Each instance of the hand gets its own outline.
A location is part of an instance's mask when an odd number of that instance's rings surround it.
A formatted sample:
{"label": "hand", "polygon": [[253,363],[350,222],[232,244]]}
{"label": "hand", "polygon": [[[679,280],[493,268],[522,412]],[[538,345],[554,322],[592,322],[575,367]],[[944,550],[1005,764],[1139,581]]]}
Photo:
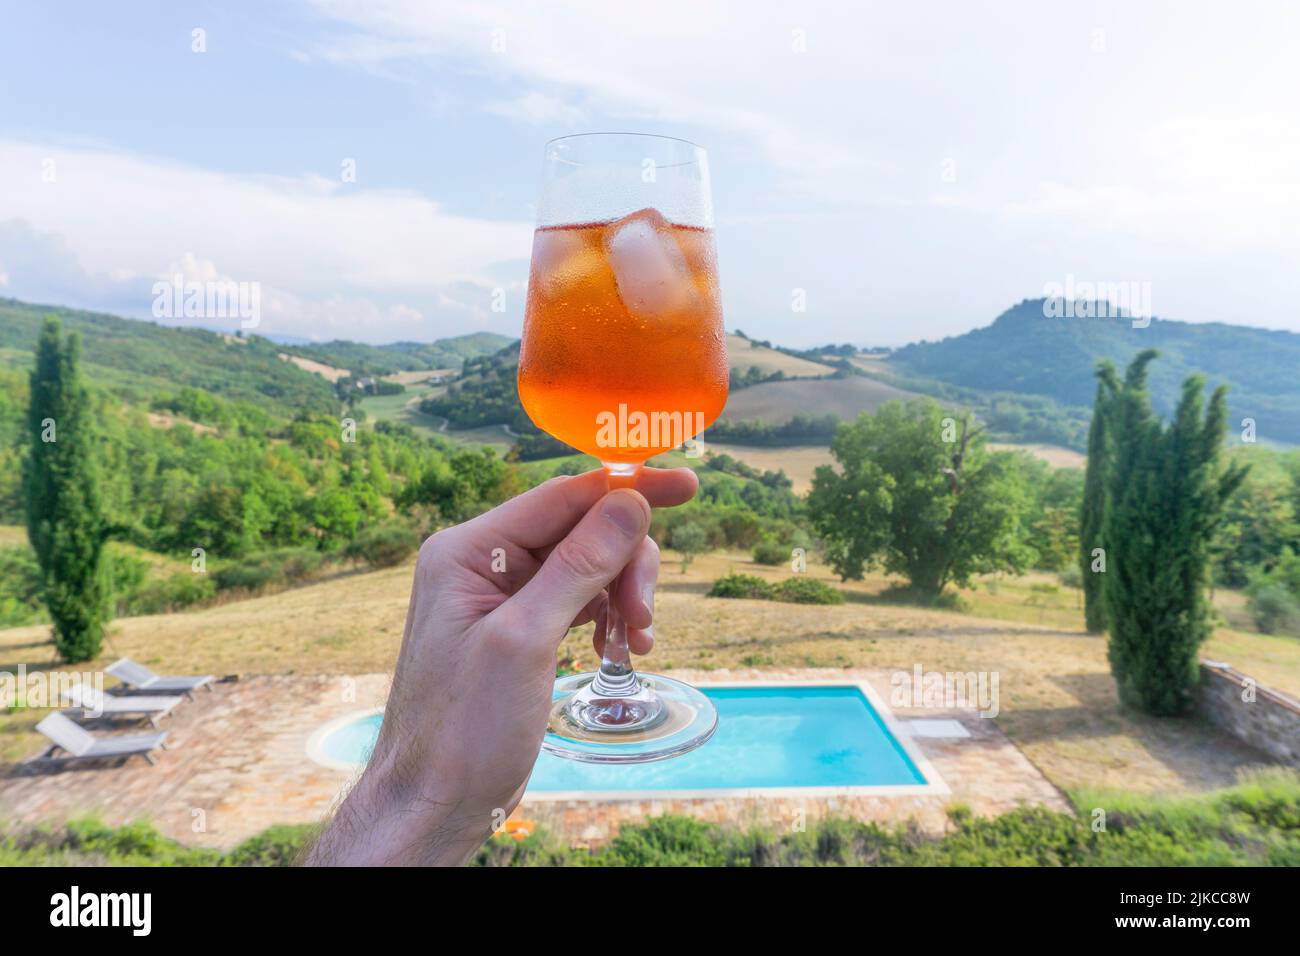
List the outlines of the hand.
{"label": "hand", "polygon": [[554,479],[464,524],[438,532],[424,543],[419,555],[402,645],[380,735],[369,765],[307,859],[309,863],[329,865],[458,864],[465,862],[518,803],[540,749],[549,713],[558,647],[570,628],[604,616],[604,588],[626,567],[614,599],[628,626],[629,647],[638,654],[652,647],[653,591],[659,568],[658,549],[647,536],[653,506],[674,506],[692,498],[699,483],[691,469],[644,469],[638,475],[636,488],[608,492],[604,471]]}

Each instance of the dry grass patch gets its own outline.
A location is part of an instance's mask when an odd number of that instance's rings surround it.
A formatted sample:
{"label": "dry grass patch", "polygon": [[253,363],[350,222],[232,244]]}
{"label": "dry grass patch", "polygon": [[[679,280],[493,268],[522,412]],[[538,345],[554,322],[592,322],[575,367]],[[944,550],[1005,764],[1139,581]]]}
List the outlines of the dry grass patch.
{"label": "dry grass patch", "polygon": [[[1042,592],[1056,604],[1024,608],[1025,595],[1053,578],[1046,575],[1000,580],[991,593],[985,586],[962,593],[980,615],[881,603],[890,581],[880,576],[842,585],[826,567],[814,565],[808,573],[842,589],[846,604],[826,606],[706,598],[711,581],[733,570],[777,582],[789,574],[788,569],[755,565],[743,554],[711,554],[700,557],[682,574],[673,552],[666,552],[656,604],[656,648],[644,664],[651,669],[677,668],[715,672],[757,671],[778,678],[784,669],[859,667],[950,672],[988,671],[999,674],[1000,726],[1059,787],[1102,786],[1144,791],[1178,792],[1231,784],[1238,769],[1260,758],[1196,719],[1154,719],[1120,710],[1106,659],[1105,639],[1083,633],[1073,591]],[[119,620],[97,667],[124,654],[168,673],[376,673],[393,669],[403,628],[412,572],[409,564],[388,570],[340,576],[299,589],[185,613]],[[1267,684],[1296,694],[1300,689],[1300,642],[1220,629],[1205,648],[1205,656],[1225,660]],[[54,665],[46,626],[0,630],[0,669]],[[20,712],[0,717],[0,759],[13,760],[33,752],[40,742],[30,729],[44,713]],[[588,626],[572,633],[565,645],[588,669],[596,664]]]}
{"label": "dry grass patch", "polygon": [[827,375],[835,370],[823,364],[787,354],[767,347],[756,345],[750,340],[730,332],[726,341],[729,366],[740,372],[745,372],[751,367],[758,367],[765,375],[780,371],[788,378],[813,377]]}
{"label": "dry grass patch", "polygon": [[708,441],[706,432],[706,448],[709,453],[727,454],[757,469],[768,471],[783,471],[792,480],[794,494],[803,495],[810,489],[816,468],[832,462],[829,446],[758,447],[716,443]]}

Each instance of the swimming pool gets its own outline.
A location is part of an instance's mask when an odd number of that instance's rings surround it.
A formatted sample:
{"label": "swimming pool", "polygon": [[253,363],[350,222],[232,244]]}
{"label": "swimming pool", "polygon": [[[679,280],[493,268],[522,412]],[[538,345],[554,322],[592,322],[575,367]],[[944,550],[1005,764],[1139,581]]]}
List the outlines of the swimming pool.
{"label": "swimming pool", "polygon": [[[880,788],[887,791],[930,789],[922,757],[902,744],[870,698],[867,686],[855,684],[808,685],[701,686],[719,709],[719,726],[714,738],[697,750],[674,759],[645,764],[609,765],[573,762],[542,752],[526,790],[530,796],[650,793],[782,789]],[[308,749],[317,761],[333,766],[357,766],[369,758],[383,714],[370,711],[339,720],[319,730]]]}

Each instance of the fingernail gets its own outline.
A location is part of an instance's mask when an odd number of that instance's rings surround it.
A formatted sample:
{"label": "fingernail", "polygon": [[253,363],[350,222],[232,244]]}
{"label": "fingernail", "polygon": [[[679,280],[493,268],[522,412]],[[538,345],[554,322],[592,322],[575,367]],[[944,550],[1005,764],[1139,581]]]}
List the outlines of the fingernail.
{"label": "fingernail", "polygon": [[628,536],[643,534],[644,510],[634,493],[622,492],[613,492],[606,497],[602,514]]}
{"label": "fingernail", "polygon": [[642,633],[649,643],[649,647],[647,648],[647,652],[654,647],[654,636],[653,627],[648,627],[642,630]]}
{"label": "fingernail", "polygon": [[653,584],[646,584],[642,589],[642,600],[648,614],[653,618],[654,608],[654,597],[655,589]]}

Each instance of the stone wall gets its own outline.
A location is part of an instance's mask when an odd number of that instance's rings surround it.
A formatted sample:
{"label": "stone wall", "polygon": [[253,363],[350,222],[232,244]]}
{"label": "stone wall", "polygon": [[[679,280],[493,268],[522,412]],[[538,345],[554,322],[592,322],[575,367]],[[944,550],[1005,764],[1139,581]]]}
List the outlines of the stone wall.
{"label": "stone wall", "polygon": [[1286,695],[1259,685],[1246,675],[1221,662],[1201,661],[1201,682],[1197,696],[1197,708],[1204,717],[1240,740],[1289,765],[1300,766],[1300,702]]}

